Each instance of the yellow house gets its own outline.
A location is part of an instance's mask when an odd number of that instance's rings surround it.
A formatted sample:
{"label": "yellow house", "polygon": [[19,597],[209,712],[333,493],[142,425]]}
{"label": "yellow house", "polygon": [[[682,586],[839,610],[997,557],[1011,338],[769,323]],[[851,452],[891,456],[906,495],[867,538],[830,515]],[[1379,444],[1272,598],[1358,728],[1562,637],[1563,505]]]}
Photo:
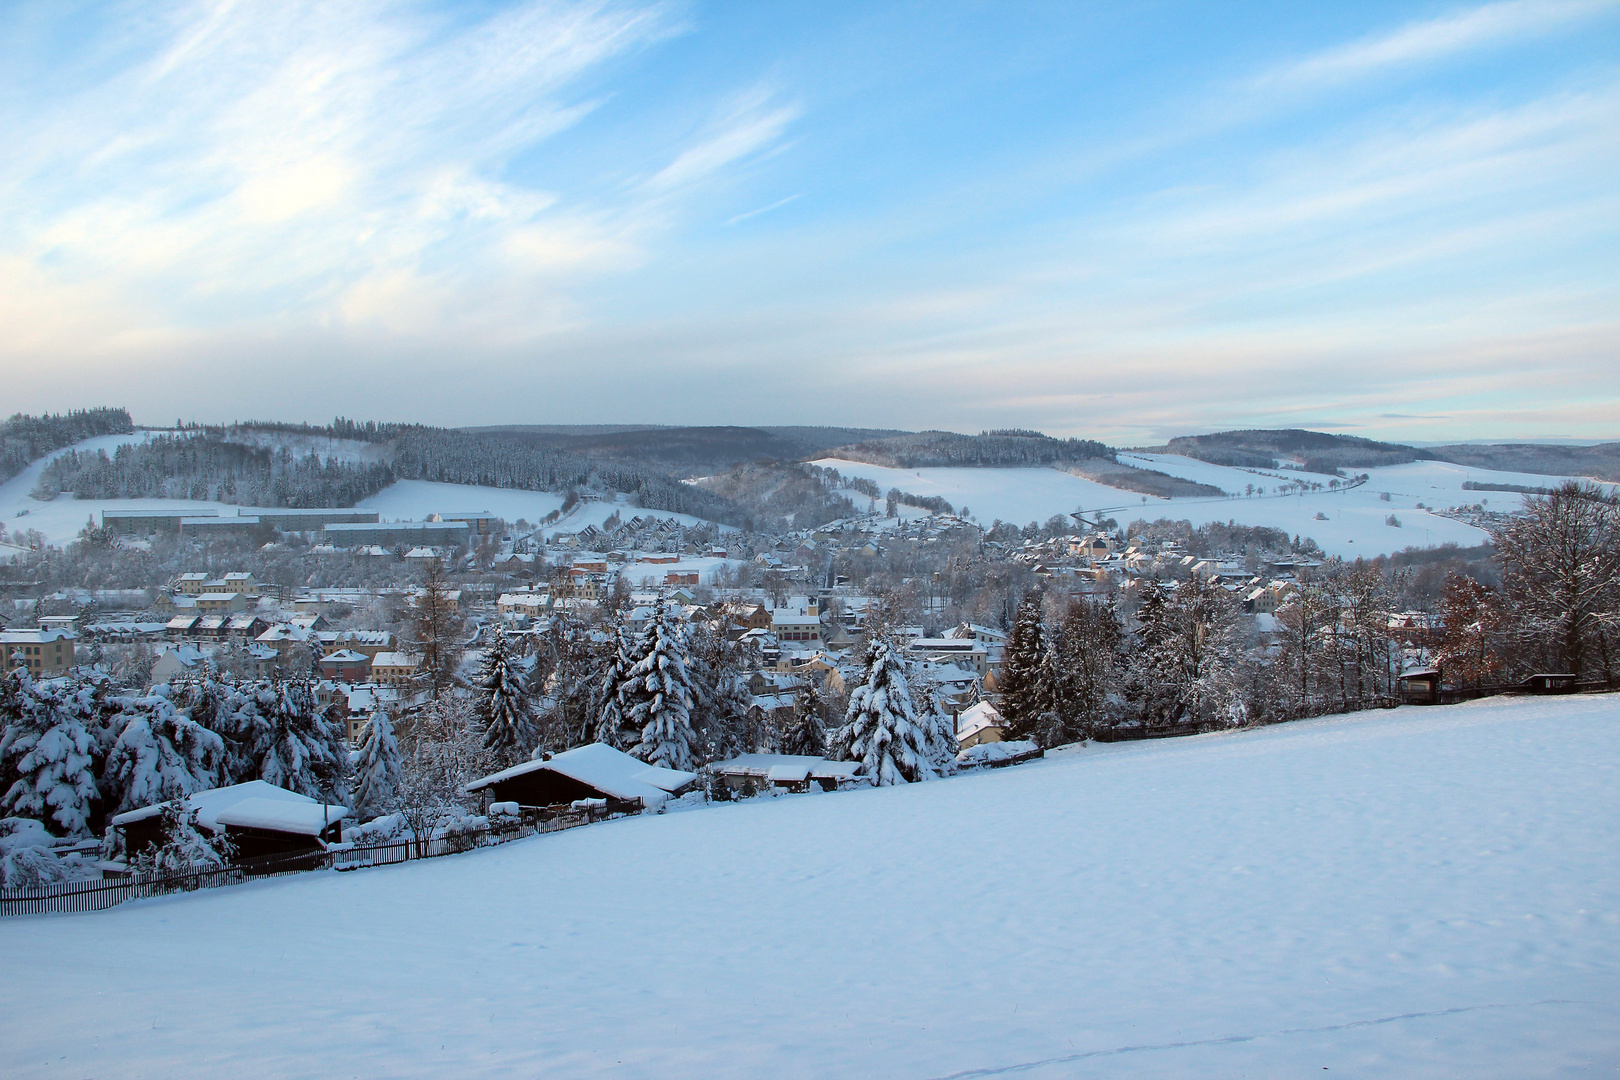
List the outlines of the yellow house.
{"label": "yellow house", "polygon": [[397,685],[411,683],[420,668],[421,658],[420,654],[397,651],[385,651],[377,654],[373,659],[371,667],[371,675],[374,682]]}
{"label": "yellow house", "polygon": [[224,593],[204,592],[196,595],[196,606],[198,611],[205,614],[231,614],[243,612],[247,607],[246,597],[242,593],[232,592]]}
{"label": "yellow house", "polygon": [[55,677],[66,673],[75,663],[74,644],[75,636],[70,630],[34,629],[0,630],[0,653],[4,659],[4,669],[9,670],[18,666],[25,667],[34,677]]}

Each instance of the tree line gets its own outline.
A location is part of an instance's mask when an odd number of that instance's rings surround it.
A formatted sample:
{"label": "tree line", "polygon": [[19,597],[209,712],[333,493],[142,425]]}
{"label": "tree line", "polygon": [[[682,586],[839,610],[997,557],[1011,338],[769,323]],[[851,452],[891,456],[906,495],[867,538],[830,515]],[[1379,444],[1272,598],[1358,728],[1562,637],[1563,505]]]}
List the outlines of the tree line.
{"label": "tree line", "polygon": [[134,431],[132,419],[124,408],[95,408],[35,416],[18,413],[0,423],[0,482],[10,479],[33,462],[53,451],[93,437],[114,434],[126,434]]}

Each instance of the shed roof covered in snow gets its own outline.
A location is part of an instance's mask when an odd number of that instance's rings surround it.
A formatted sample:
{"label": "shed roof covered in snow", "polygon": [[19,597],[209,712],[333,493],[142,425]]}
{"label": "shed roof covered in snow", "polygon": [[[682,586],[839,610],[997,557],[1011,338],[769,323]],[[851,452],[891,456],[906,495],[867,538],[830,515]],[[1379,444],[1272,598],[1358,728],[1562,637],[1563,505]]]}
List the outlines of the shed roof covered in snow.
{"label": "shed roof covered in snow", "polygon": [[[592,743],[555,755],[547,760],[526,762],[470,783],[466,790],[470,792],[489,790],[501,795],[507,787],[534,787],[536,791],[556,785],[546,785],[542,773],[564,778],[607,797],[626,800],[640,799],[644,806],[658,806],[696,779],[697,774],[653,766],[605,744]],[[516,784],[521,778],[530,778],[530,784]],[[570,795],[575,798],[590,796]]]}
{"label": "shed roof covered in snow", "polygon": [[[298,804],[319,808],[321,804],[307,796],[280,788],[261,780],[253,780],[245,783],[199,792],[186,798],[184,802],[187,811],[196,811],[199,823],[217,832],[223,824],[219,815],[240,803],[249,800]],[[121,827],[161,814],[164,804],[160,803],[118,814],[111,819],[111,825]],[[334,815],[330,820],[336,820],[348,811],[342,807],[329,807]]]}
{"label": "shed roof covered in snow", "polygon": [[219,825],[249,828],[317,837],[334,823],[341,820],[348,812],[345,807],[324,805],[312,800],[305,802],[292,802],[280,799],[248,798],[235,803],[218,812],[216,819]]}

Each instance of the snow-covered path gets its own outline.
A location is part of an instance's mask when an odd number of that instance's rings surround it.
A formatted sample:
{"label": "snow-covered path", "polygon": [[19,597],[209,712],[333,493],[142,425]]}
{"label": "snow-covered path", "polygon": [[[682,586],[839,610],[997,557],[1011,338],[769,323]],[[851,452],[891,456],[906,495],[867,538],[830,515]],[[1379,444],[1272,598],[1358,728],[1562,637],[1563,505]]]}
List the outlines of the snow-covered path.
{"label": "snow-covered path", "polygon": [[1620,1063],[1620,699],[1594,697],[1400,710],[1243,733],[1081,750],[1010,770],[901,789],[783,798],[621,821],[404,867],[312,875],[130,905],[104,913],[0,922],[0,1071],[10,1077],[352,1076],[895,1077],[991,1076],[1050,1077],[1518,1077],[1611,1075]]}

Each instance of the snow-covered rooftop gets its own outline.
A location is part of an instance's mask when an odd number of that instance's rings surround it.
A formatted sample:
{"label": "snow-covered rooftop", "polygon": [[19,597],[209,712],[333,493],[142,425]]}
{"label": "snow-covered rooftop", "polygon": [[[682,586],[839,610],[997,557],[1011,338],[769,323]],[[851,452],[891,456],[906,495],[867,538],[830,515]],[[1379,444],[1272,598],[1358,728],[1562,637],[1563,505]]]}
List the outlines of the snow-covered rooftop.
{"label": "snow-covered rooftop", "polygon": [[508,779],[538,771],[551,771],[569,777],[616,798],[639,799],[648,807],[662,805],[671,795],[696,779],[695,773],[653,766],[605,744],[593,743],[557,754],[547,760],[525,762],[472,782],[465,790],[472,792],[484,790]]}
{"label": "snow-covered rooftop", "polygon": [[[188,797],[185,801],[186,809],[197,811],[199,823],[217,832],[220,825],[219,814],[247,799],[319,806],[317,801],[304,795],[280,788],[261,780],[255,780],[244,783],[200,792]],[[119,827],[160,814],[165,804],[161,803],[120,813],[111,819],[111,824]]]}
{"label": "snow-covered rooftop", "polygon": [[321,804],[313,800],[301,802],[256,797],[241,800],[217,812],[216,819],[219,825],[259,829],[310,836],[317,836],[328,827],[351,813],[345,807]]}

